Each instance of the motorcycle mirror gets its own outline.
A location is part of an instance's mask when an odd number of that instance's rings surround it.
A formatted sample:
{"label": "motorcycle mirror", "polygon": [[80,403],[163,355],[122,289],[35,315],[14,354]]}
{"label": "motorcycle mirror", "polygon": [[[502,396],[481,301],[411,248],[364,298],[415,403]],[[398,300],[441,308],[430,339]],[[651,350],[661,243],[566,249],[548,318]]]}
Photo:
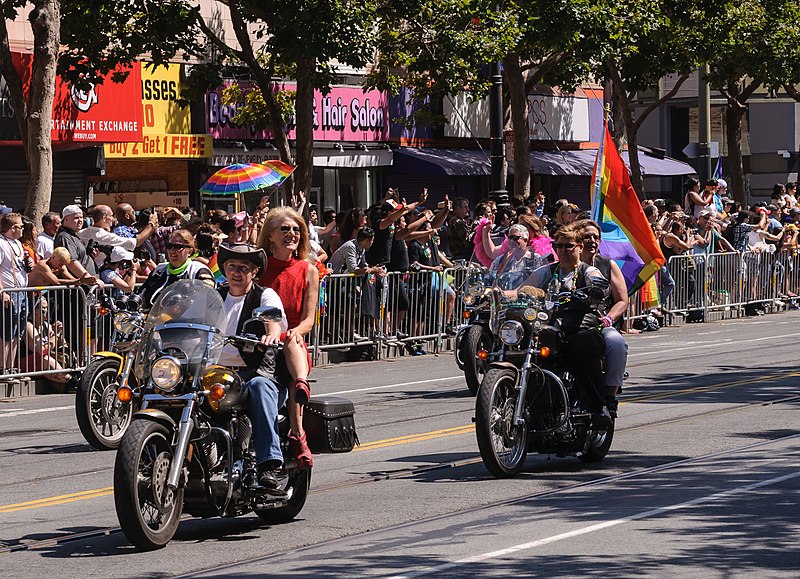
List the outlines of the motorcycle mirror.
{"label": "motorcycle mirror", "polygon": [[269,306],[254,308],[251,320],[266,322],[268,321],[279,322],[283,319],[283,313],[281,309]]}

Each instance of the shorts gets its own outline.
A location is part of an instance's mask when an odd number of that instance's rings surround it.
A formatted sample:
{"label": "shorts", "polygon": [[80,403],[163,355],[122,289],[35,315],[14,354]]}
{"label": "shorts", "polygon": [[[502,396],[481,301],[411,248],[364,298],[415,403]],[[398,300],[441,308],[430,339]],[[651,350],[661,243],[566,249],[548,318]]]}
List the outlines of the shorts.
{"label": "shorts", "polygon": [[27,293],[23,292],[10,293],[11,302],[4,305],[2,312],[2,333],[1,337],[3,341],[10,341],[20,336],[26,325],[28,309]]}

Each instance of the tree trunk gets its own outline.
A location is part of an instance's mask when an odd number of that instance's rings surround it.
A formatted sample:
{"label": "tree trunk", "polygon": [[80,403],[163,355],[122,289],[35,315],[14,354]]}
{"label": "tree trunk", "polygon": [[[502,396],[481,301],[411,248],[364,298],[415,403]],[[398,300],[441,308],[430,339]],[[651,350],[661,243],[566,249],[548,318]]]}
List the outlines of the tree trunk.
{"label": "tree trunk", "polygon": [[[615,106],[614,115],[615,119],[615,143],[620,151],[621,136],[624,128],[628,147],[631,184],[640,200],[644,199],[644,188],[638,156],[638,150],[637,131],[626,89],[616,67],[615,63],[609,63]],[[624,127],[616,127],[616,118],[621,118]]]}
{"label": "tree trunk", "polygon": [[39,223],[43,215],[49,210],[51,199],[53,176],[53,156],[51,136],[51,122],[55,90],[56,70],[60,40],[60,0],[36,0],[29,17],[34,37],[34,56],[29,98],[27,125],[28,130],[27,141],[23,142],[28,162],[29,174],[28,193],[25,212],[35,223]]}
{"label": "tree trunk", "polygon": [[730,178],[729,188],[733,193],[734,200],[744,205],[746,204],[746,193],[745,189],[743,160],[741,152],[741,143],[742,131],[741,126],[746,108],[738,103],[734,104],[729,102],[726,108],[725,120],[726,126],[726,137],[728,152],[727,162],[727,167],[730,172]]}
{"label": "tree trunk", "polygon": [[525,79],[521,69],[518,55],[513,53],[503,58],[503,66],[509,90],[514,147],[514,197],[521,201],[527,198],[530,193],[530,133],[528,117],[528,102],[525,87]]}
{"label": "tree trunk", "polygon": [[314,86],[313,79],[316,67],[315,58],[303,58],[297,62],[296,127],[297,168],[295,172],[294,190],[297,195],[302,190],[309,199],[313,173],[313,131],[314,109]]}

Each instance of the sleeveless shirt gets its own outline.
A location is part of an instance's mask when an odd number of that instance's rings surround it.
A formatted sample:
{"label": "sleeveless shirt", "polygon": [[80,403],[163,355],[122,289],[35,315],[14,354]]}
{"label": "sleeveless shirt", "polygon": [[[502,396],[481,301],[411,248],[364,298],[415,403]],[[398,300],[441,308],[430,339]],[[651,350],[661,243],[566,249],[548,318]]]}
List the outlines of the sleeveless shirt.
{"label": "sleeveless shirt", "polygon": [[306,277],[308,268],[311,264],[307,261],[292,257],[287,261],[280,260],[270,255],[267,260],[267,267],[258,281],[261,286],[273,289],[281,299],[287,320],[289,329],[297,327],[303,319],[303,303],[307,284]]}

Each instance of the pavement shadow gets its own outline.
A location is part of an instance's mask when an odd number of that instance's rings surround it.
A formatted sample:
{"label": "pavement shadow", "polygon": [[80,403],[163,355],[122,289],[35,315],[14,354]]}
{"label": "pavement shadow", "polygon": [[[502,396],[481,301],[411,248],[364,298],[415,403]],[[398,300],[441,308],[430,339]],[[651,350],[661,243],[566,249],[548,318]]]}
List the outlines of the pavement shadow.
{"label": "pavement shadow", "polygon": [[58,446],[42,445],[38,445],[4,449],[4,452],[8,452],[23,455],[53,455],[68,454],[90,452],[97,452],[92,446],[87,443],[72,444]]}

